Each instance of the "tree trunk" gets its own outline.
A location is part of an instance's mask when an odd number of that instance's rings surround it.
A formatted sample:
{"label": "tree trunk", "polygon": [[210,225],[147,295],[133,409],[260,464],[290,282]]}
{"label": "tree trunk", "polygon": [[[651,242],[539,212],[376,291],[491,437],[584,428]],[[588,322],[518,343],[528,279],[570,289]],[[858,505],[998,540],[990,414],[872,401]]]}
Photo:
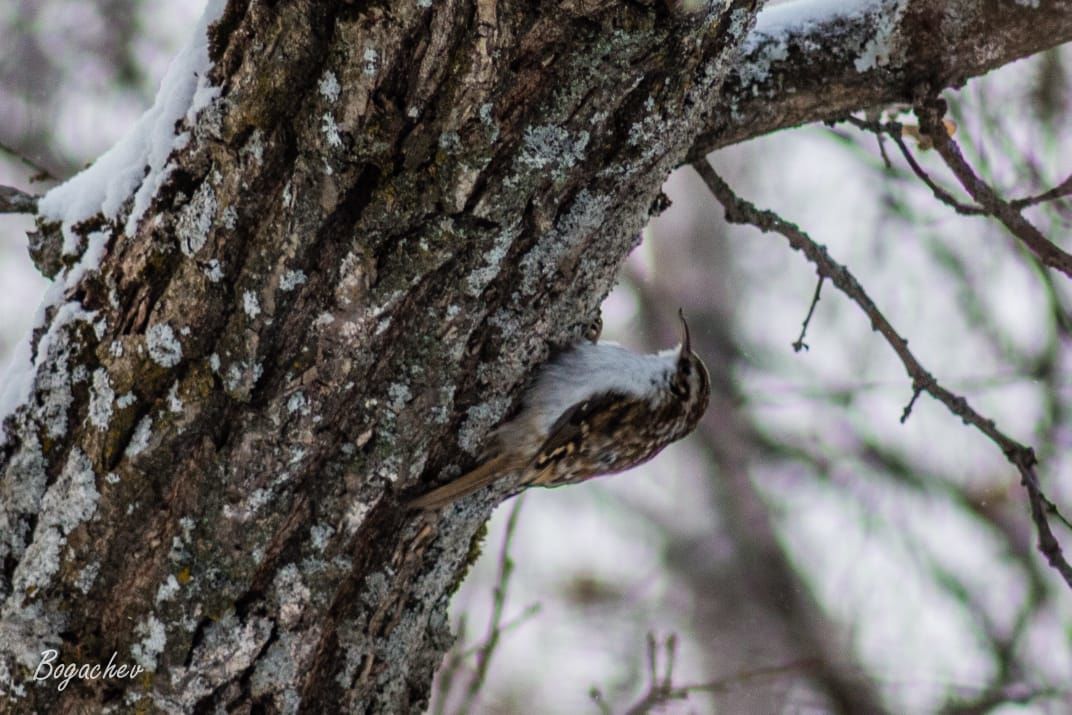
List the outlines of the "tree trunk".
{"label": "tree trunk", "polygon": [[[59,221],[46,200],[31,249],[37,264],[57,280],[25,359],[33,361],[0,454],[0,685],[4,712],[218,710],[412,712],[425,703],[433,670],[451,641],[445,607],[479,545],[480,528],[502,493],[429,515],[407,514],[400,501],[473,466],[485,434],[510,412],[532,367],[582,334],[634,244],[666,174],[728,113],[722,88],[759,3],[561,2],[552,7],[492,0],[363,4],[230,0],[208,32],[209,75],[178,114],[180,138],[117,192],[105,192],[89,214]],[[65,664],[125,663],[145,669],[137,678],[74,678],[66,688],[32,679],[48,648]]]}

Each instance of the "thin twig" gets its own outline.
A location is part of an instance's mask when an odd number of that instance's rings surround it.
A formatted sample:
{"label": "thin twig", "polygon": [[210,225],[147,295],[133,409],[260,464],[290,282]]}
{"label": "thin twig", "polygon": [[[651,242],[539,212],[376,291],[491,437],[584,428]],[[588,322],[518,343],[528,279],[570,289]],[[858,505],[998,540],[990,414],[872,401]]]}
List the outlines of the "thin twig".
{"label": "thin twig", "polygon": [[29,214],[35,214],[37,210],[38,197],[15,188],[7,186],[0,186],[0,213]]}
{"label": "thin twig", "polygon": [[1044,192],[1037,195],[1014,200],[1009,203],[1012,208],[1018,210],[1041,203],[1062,199],[1072,194],[1072,174],[1062,182],[1056,186]]}
{"label": "thin twig", "polygon": [[[464,661],[464,655],[456,645],[447,655],[445,662],[436,675],[437,682],[434,715],[444,715],[449,694],[452,692],[456,676]],[[456,631],[459,635],[459,639],[464,638],[467,622],[465,613],[460,616]]]}
{"label": "thin twig", "polygon": [[[898,147],[913,173],[931,189],[935,197],[962,215],[990,215],[989,211],[982,206],[962,203],[934,181],[916,160],[903,138],[904,125],[895,121],[883,122],[847,116],[843,120],[862,130],[874,133],[879,139],[881,152],[887,166],[891,166],[881,141],[882,136],[887,135],[891,137]],[[1042,193],[1009,201],[1008,205],[1013,209],[1018,211],[1028,207],[1047,202],[1059,200],[1072,195],[1072,174],[1061,183]],[[948,133],[943,129],[943,133],[948,137]]]}
{"label": "thin twig", "polygon": [[481,646],[476,649],[476,670],[468,685],[465,698],[458,712],[472,712],[476,697],[485,683],[491,659],[499,643],[504,629],[503,618],[509,581],[513,572],[514,564],[510,554],[510,549],[524,498],[523,494],[515,500],[508,517],[503,541],[499,556],[499,572],[493,592],[493,606],[488,625],[487,633]]}
{"label": "thin twig", "polygon": [[817,304],[820,298],[821,290],[825,277],[820,275],[813,298],[806,316],[802,324],[802,329],[800,335],[796,341],[791,344],[795,352],[799,352],[802,350],[809,350],[809,346],[804,341],[805,336]]}
{"label": "thin twig", "polygon": [[663,643],[665,652],[663,674],[659,674],[659,660],[657,642],[654,634],[649,632],[647,636],[647,654],[649,677],[648,689],[637,702],[624,711],[624,715],[643,715],[650,712],[660,705],[673,700],[687,699],[690,689],[673,686],[672,678],[675,661],[677,641],[675,634],[669,635]]}
{"label": "thin twig", "polygon": [[28,167],[36,172],[30,179],[31,182],[44,181],[58,181],[49,170],[37,162],[29,158],[23,153],[7,144],[0,142],[0,150],[18,159]]}
{"label": "thin twig", "polygon": [[[540,613],[542,607],[540,603],[531,603],[521,613],[513,618],[501,623],[498,629],[498,633],[499,637],[517,628]],[[485,646],[485,644],[477,644],[463,651],[460,656],[463,659],[479,653]]]}
{"label": "thin twig", "polygon": [[890,136],[895,143],[911,169],[916,176],[927,185],[938,200],[954,209],[958,213],[964,215],[983,215],[987,212],[980,206],[961,203],[946,190],[935,182],[916,160],[903,138],[903,125],[897,122],[884,122],[864,120],[848,115],[844,120],[860,129],[872,132],[880,137],[884,134]]}
{"label": "thin twig", "polygon": [[[658,675],[657,652],[653,636],[649,635],[649,673],[651,678],[647,690],[639,700],[625,710],[623,715],[645,715],[674,700],[686,700],[690,694],[702,692],[713,693],[726,692],[754,680],[783,676],[818,667],[820,663],[815,659],[803,659],[784,664],[741,671],[709,681],[675,686],[672,681],[674,657],[676,646],[676,636],[670,635],[665,642],[666,663],[662,676]],[[603,714],[611,712],[598,688],[592,688],[590,695],[597,704],[601,704]]]}
{"label": "thin twig", "polygon": [[942,122],[946,107],[945,102],[932,97],[917,104],[914,111],[920,123],[921,131],[933,141],[934,147],[969,195],[991,215],[996,218],[1044,264],[1059,271],[1072,278],[1072,255],[1061,249],[1048,239],[1014,207],[999,196],[995,190],[979,177],[964,158],[957,143],[950,137]]}
{"label": "thin twig", "polygon": [[918,386],[914,386],[912,396],[906,405],[900,418],[900,423],[905,424],[909,417],[916,402],[923,391],[923,387]]}
{"label": "thin twig", "polygon": [[693,165],[714,195],[725,208],[727,221],[752,225],[764,232],[778,233],[786,238],[793,249],[802,251],[817,270],[863,310],[871,322],[873,330],[879,332],[899,357],[912,381],[914,391],[927,392],[966,424],[973,426],[998,446],[1011,464],[1017,468],[1028,494],[1032,518],[1038,534],[1038,547],[1048,561],[1072,589],[1072,567],[1065,558],[1049,523],[1050,515],[1072,530],[1072,525],[1061,515],[1056,506],[1042,491],[1035,472],[1036,458],[1033,449],[1014,440],[997,428],[994,421],[982,415],[969,405],[966,399],[942,387],[908,348],[908,343],[892,326],[848,269],[833,259],[825,247],[817,243],[798,227],[772,212],[761,210],[740,198],[705,160]]}

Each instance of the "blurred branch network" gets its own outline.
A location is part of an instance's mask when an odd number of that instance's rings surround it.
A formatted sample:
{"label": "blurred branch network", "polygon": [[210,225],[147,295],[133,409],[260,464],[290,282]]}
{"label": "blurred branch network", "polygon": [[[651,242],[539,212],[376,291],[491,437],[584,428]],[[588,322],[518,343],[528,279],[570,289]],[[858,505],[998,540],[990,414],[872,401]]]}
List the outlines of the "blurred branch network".
{"label": "blurred branch network", "polygon": [[[800,221],[800,229],[771,212],[768,227],[796,233],[794,247],[815,252],[820,284],[801,257],[725,223],[704,182],[685,169],[667,184],[675,208],[654,222],[610,302],[607,334],[648,351],[667,345],[674,327],[663,318],[683,302],[718,395],[692,443],[638,476],[585,487],[588,497],[547,496],[573,517],[594,509],[653,550],[658,569],[611,576],[598,561],[557,589],[530,587],[547,605],[538,621],[507,638],[502,659],[475,703],[479,712],[523,712],[533,692],[555,713],[577,698],[510,664],[514,637],[526,648],[548,635],[547,618],[567,619],[574,646],[589,654],[611,649],[616,663],[590,684],[591,712],[984,713],[1020,705],[1032,712],[1066,712],[1072,654],[1068,564],[1059,546],[1072,543],[1062,512],[1072,510],[1072,383],[1072,292],[1060,258],[1072,215],[1067,147],[1071,137],[1066,48],[1001,71],[949,96],[951,124],[942,124],[933,104],[919,105],[921,132],[899,108],[848,120],[866,132],[811,128],[760,140],[711,157],[729,210],[754,222],[729,185]],[[574,597],[578,581],[600,594],[593,602]],[[546,528],[534,507],[527,518],[533,532]],[[673,493],[661,504],[650,495],[661,488]],[[657,644],[652,630],[677,634]],[[941,126],[934,149],[925,140]],[[899,149],[891,158],[881,137]]]}
{"label": "blurred branch network", "polygon": [[[1070,51],[1062,48],[1003,69],[947,97],[961,156],[979,182],[950,170],[948,146],[926,150],[903,138],[911,119],[894,108],[852,121],[875,136],[843,125],[786,132],[720,152],[711,159],[727,186],[795,221],[849,268],[928,371],[905,380],[905,367],[850,302],[795,253],[745,227],[728,226],[699,176],[684,168],[667,183],[675,207],[654,222],[607,305],[607,336],[648,351],[674,341],[674,310],[683,305],[717,390],[698,434],[635,475],[529,495],[495,518],[487,550],[457,598],[459,643],[440,672],[433,712],[987,713],[1022,704],[1034,712],[1067,713],[1072,667],[1072,601],[1066,584],[1036,551],[1037,528],[1051,523],[1057,544],[1072,543],[1053,510],[1072,511],[1072,289],[1061,267],[1072,222]],[[130,0],[62,2],[19,3],[1,20],[9,43],[0,67],[0,180],[37,195],[37,181],[63,178],[106,148],[147,103],[155,68],[168,61],[182,21],[146,43],[143,14],[160,8]],[[26,222],[6,218],[0,255],[7,300],[0,349],[19,338],[38,283],[24,254]],[[940,385],[972,402],[984,428],[993,420],[1007,440],[999,450],[928,400],[913,402],[911,420],[899,424],[908,396]],[[1040,470],[1022,461],[1009,468],[1009,445],[1032,445]],[[474,621],[488,624],[476,642],[467,632]],[[1017,212],[1047,244],[1007,213]]]}

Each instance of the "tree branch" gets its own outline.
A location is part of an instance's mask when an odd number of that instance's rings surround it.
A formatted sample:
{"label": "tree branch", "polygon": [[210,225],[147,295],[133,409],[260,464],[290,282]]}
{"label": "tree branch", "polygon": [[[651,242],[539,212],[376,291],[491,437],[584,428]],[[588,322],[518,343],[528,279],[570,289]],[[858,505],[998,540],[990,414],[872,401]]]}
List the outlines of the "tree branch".
{"label": "tree branch", "polygon": [[857,3],[848,3],[846,11],[812,16],[808,22],[787,23],[789,13],[805,14],[810,5],[820,13],[824,4],[799,1],[761,11],[756,27],[746,40],[737,70],[711,104],[713,109],[709,126],[696,138],[689,156],[690,163],[716,149],[778,130],[811,122],[834,120],[859,109],[913,100],[910,89],[925,81],[935,88],[958,87],[969,78],[982,75],[1006,63],[1072,40],[1072,5],[1064,0],[1042,0],[1037,7],[984,0],[917,0],[907,4],[898,0],[875,0],[859,11]]}
{"label": "tree branch", "polygon": [[1032,517],[1038,533],[1038,548],[1072,589],[1072,567],[1065,558],[1049,523],[1050,515],[1069,527],[1068,522],[1042,491],[1035,472],[1036,459],[1033,449],[1014,440],[997,428],[994,421],[982,415],[969,405],[966,399],[942,387],[908,348],[908,342],[892,326],[848,269],[833,259],[824,246],[818,244],[797,226],[786,221],[773,212],[761,210],[737,196],[729,186],[705,160],[693,165],[714,195],[725,208],[727,221],[754,226],[764,232],[775,232],[786,238],[794,250],[801,250],[821,275],[828,279],[866,314],[875,330],[881,334],[899,357],[912,381],[914,400],[918,394],[925,392],[943,404],[952,413],[981,432],[1002,450],[1007,459],[1018,471],[1028,494]]}
{"label": "tree branch", "polygon": [[945,102],[937,98],[918,103],[915,109],[922,131],[932,141],[936,150],[964,188],[982,207],[987,213],[995,217],[1045,265],[1060,271],[1072,279],[1072,254],[1067,253],[1049,240],[1015,208],[999,196],[997,192],[977,175],[962,154],[957,144],[949,135],[942,122],[946,107]]}
{"label": "tree branch", "polygon": [[0,213],[31,214],[36,213],[38,197],[15,188],[7,186],[0,186]]}

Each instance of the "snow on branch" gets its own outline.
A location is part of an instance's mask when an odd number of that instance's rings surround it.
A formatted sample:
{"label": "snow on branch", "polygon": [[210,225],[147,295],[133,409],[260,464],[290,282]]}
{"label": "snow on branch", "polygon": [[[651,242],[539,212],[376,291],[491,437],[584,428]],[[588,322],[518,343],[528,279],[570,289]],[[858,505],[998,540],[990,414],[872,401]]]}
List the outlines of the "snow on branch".
{"label": "snow on branch", "polygon": [[[188,143],[189,131],[177,132],[183,121],[191,127],[196,115],[218,95],[219,89],[209,86],[208,27],[223,11],[225,0],[210,0],[190,39],[170,65],[162,81],[153,106],[140,118],[131,131],[92,165],[38,199],[34,198],[39,219],[60,223],[63,237],[62,256],[79,256],[78,260],[58,272],[37,311],[33,327],[16,348],[0,382],[0,445],[6,444],[7,436],[3,423],[29,398],[40,367],[50,362],[52,349],[63,343],[62,332],[67,325],[78,320],[93,322],[96,314],[85,310],[77,300],[65,301],[85,273],[98,270],[111,235],[111,229],[97,230],[83,237],[74,230],[75,225],[100,213],[110,220],[118,220],[125,206],[130,206],[124,231],[131,236],[149,204],[170,173],[169,157]],[[48,328],[34,348],[31,337],[48,324]],[[56,399],[63,403],[70,391],[65,385]],[[27,199],[16,196],[12,199],[24,205]]]}
{"label": "snow on branch", "polygon": [[711,124],[697,136],[688,159],[692,163],[715,149],[782,129],[812,122],[839,119],[856,110],[913,100],[913,93],[921,84],[934,91],[962,85],[966,79],[981,75],[1014,60],[1072,41],[1072,15],[1066,3],[1055,0],[1035,2],[996,2],[986,0],[798,0],[763,9],[743,46],[737,66],[717,97],[712,98]]}
{"label": "snow on branch", "polygon": [[66,182],[54,188],[38,201],[39,213],[42,219],[62,222],[65,244],[72,244],[71,227],[101,212],[107,219],[117,219],[129,197],[135,198],[125,225],[126,234],[133,234],[150,201],[172,172],[168,160],[173,151],[183,148],[189,140],[189,133],[175,131],[183,119],[189,127],[197,114],[218,95],[219,90],[209,85],[207,74],[211,66],[208,55],[208,26],[221,15],[226,0],[210,0],[189,41],[171,63],[162,80],[153,105],[137,122],[128,134],[87,168]]}

